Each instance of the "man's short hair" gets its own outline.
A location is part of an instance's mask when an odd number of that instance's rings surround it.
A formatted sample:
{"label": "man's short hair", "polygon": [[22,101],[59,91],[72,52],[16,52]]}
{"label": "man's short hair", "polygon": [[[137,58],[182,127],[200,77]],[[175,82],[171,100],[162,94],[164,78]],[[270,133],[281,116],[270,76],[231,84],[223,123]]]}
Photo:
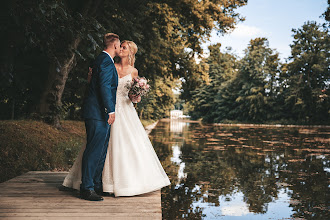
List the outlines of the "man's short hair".
{"label": "man's short hair", "polygon": [[116,41],[119,40],[119,36],[116,34],[112,33],[108,33],[104,35],[103,41],[104,47],[105,49],[109,47],[111,45]]}

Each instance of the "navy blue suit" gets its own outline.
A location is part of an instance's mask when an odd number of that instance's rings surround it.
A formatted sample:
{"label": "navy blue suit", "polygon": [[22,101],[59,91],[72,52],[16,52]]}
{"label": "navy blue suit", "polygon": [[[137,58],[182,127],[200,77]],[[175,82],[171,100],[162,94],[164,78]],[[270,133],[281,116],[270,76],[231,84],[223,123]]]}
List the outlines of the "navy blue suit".
{"label": "navy blue suit", "polygon": [[85,124],[87,137],[87,144],[83,155],[82,164],[82,183],[80,187],[83,190],[102,190],[102,173],[106,156],[110,133],[110,126],[107,122],[110,112],[115,112],[116,96],[118,81],[118,75],[114,64],[109,55],[104,52],[102,52],[95,60],[92,67],[93,69],[92,78],[90,82],[87,95],[84,101],[83,116],[85,120]]}

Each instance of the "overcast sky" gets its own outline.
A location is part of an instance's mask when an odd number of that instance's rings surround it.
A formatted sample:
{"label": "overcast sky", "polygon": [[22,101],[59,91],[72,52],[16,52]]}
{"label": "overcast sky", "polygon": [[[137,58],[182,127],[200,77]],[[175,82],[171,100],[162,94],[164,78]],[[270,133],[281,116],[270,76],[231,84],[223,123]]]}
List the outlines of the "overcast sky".
{"label": "overcast sky", "polygon": [[299,28],[307,21],[316,21],[319,23],[324,23],[324,19],[319,17],[325,12],[327,5],[327,0],[248,0],[248,4],[237,10],[246,20],[238,24],[236,29],[231,33],[224,36],[217,36],[215,32],[212,34],[211,41],[204,44],[204,49],[206,49],[208,45],[220,42],[222,45],[222,49],[228,46],[232,47],[236,55],[243,56],[243,51],[247,46],[250,40],[259,37],[266,37],[269,41],[270,47],[277,50],[280,54],[281,59],[283,60],[289,56],[291,51],[289,46],[293,41],[291,28]]}

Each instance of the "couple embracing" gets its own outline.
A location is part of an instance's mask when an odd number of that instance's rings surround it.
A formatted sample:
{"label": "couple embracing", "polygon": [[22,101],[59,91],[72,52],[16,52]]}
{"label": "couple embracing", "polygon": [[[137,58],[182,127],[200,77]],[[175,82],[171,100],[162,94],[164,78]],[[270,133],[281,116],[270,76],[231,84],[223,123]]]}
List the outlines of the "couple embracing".
{"label": "couple embracing", "polygon": [[[155,152],[146,132],[128,95],[129,89],[132,82],[138,75],[138,70],[134,68],[135,56],[137,51],[137,47],[135,43],[131,41],[124,41],[120,43],[118,35],[112,33],[104,34],[104,50],[95,60],[92,67],[92,75],[90,79],[88,93],[85,100],[83,112],[87,136],[87,142],[86,146],[82,148],[72,168],[63,183],[64,186],[75,189],[80,190],[80,198],[92,201],[99,201],[103,200],[103,196],[114,194],[114,196],[132,196],[146,193],[158,190],[170,184],[170,182]],[[113,58],[116,56],[120,57],[120,61],[115,64]]]}

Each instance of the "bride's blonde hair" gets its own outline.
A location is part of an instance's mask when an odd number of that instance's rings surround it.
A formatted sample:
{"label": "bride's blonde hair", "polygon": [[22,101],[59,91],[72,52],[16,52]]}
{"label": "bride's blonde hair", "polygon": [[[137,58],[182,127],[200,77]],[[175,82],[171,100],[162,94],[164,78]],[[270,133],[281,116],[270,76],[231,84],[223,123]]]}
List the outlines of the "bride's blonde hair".
{"label": "bride's blonde hair", "polygon": [[132,41],[125,40],[121,42],[121,44],[126,43],[128,44],[128,48],[130,52],[128,57],[129,61],[129,64],[134,67],[135,59],[135,55],[138,50],[137,45]]}

